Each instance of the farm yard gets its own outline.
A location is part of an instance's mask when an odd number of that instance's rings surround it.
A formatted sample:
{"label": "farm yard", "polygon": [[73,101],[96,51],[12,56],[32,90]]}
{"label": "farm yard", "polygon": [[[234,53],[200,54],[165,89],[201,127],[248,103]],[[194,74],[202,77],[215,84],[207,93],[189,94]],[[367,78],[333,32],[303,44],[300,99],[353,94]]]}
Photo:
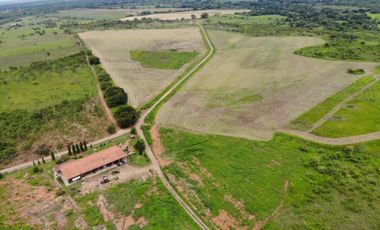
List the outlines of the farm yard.
{"label": "farm yard", "polygon": [[355,69],[363,68],[367,74],[371,73],[376,64],[360,62],[329,61],[302,57],[294,54],[295,51],[303,47],[312,46],[323,43],[322,39],[309,37],[249,37],[235,33],[219,31],[207,31],[218,52],[202,70],[189,80],[181,90],[168,101],[157,114],[157,123],[165,126],[185,128],[189,130],[264,140],[270,139],[275,131],[285,126],[291,121],[332,95],[354,82],[358,77],[346,73],[349,68]]}
{"label": "farm yard", "polygon": [[29,65],[32,62],[59,58],[79,52],[79,49],[76,44],[74,37],[65,33],[59,26],[61,22],[57,21],[57,19],[34,16],[35,17],[25,17],[20,19],[16,22],[1,24],[0,27],[0,69],[7,69],[11,66]]}
{"label": "farm yard", "polygon": [[[189,64],[198,60],[205,51],[203,41],[198,28],[192,26],[191,28],[175,29],[134,30],[125,30],[91,31],[79,34],[79,35],[96,56],[100,58],[102,65],[112,78],[116,85],[123,88],[128,94],[130,104],[134,106],[141,106],[153,97],[159,93],[185,69]],[[144,68],[141,62],[147,59],[134,61],[135,56],[131,57],[130,53],[132,50],[132,55],[138,51],[139,53],[148,51],[151,53],[160,51],[161,56],[154,55],[158,61],[162,58],[169,60],[169,66],[171,65],[169,55],[177,52],[179,56],[183,52],[196,52],[199,54],[193,60],[185,59],[190,62],[178,69],[159,66],[163,63],[156,65],[152,64],[154,68]]]}
{"label": "farm yard", "polygon": [[376,171],[379,166],[379,141],[372,142],[355,146],[337,147],[321,145],[284,135],[275,135],[272,140],[265,142],[223,136],[202,134],[170,129],[160,128],[161,138],[166,149],[164,156],[171,164],[164,169],[169,179],[205,220],[220,229],[262,229],[304,229],[308,228],[317,229],[331,228],[336,229],[375,229],[380,220],[377,214],[380,210],[379,202],[380,192],[378,187],[373,185],[380,181],[379,175]]}
{"label": "farm yard", "polygon": [[144,18],[148,18],[162,20],[175,20],[188,19],[192,19],[193,14],[196,18],[200,18],[202,14],[206,13],[210,16],[216,15],[219,14],[221,15],[226,14],[230,14],[246,12],[250,11],[248,10],[244,10],[230,9],[226,10],[220,9],[216,9],[214,10],[208,10],[190,11],[178,12],[170,13],[150,14],[146,15],[136,16],[126,17],[119,20],[123,21],[127,21],[140,20]]}

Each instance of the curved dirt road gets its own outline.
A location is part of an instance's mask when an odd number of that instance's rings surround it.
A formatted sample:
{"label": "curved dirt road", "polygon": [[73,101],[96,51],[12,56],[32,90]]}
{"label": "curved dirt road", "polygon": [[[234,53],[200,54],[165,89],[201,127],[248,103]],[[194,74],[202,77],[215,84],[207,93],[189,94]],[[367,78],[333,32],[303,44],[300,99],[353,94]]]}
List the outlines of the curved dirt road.
{"label": "curved dirt road", "polygon": [[282,129],[277,132],[283,133],[302,138],[303,139],[323,144],[334,145],[345,145],[354,144],[371,141],[378,140],[380,139],[380,132],[376,132],[367,134],[360,135],[347,137],[337,138],[331,138],[318,136],[307,132],[289,129]]}

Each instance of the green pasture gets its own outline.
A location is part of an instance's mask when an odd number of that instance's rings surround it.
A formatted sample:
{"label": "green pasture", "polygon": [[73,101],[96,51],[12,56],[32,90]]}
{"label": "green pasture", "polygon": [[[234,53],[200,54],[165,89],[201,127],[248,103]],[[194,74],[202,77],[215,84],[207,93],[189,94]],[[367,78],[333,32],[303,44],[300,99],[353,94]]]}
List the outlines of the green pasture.
{"label": "green pasture", "polygon": [[65,100],[75,100],[89,97],[93,97],[97,95],[95,79],[86,63],[84,55],[77,55],[50,62],[42,63],[33,67],[23,67],[5,72],[0,73],[0,111],[6,111],[19,109],[23,109],[31,111],[57,104]]}
{"label": "green pasture", "polygon": [[182,52],[174,50],[155,51],[130,50],[130,56],[132,60],[140,62],[142,66],[146,68],[169,69],[179,69],[185,64],[192,60],[198,54],[196,51],[190,52]]}
{"label": "green pasture", "polygon": [[81,18],[85,19],[104,20],[114,20],[119,19],[125,17],[129,14],[129,10],[127,9],[89,9],[80,8],[76,9],[73,9],[60,11],[54,14],[53,15],[53,16],[62,17],[66,17]]}
{"label": "green pasture", "polygon": [[371,19],[376,20],[380,20],[380,13],[367,13],[367,14]]}
{"label": "green pasture", "polygon": [[[205,135],[167,129],[160,129],[163,141],[167,149],[167,157],[173,160],[173,164],[166,169],[166,173],[175,175],[176,179],[184,182],[188,191],[189,199],[203,216],[210,210],[213,216],[217,216],[220,210],[224,210],[237,219],[243,226],[252,226],[254,222],[244,218],[239,209],[230,202],[226,200],[224,196],[229,195],[243,204],[246,211],[255,216],[257,220],[262,220],[273,213],[280,203],[285,202],[278,218],[271,221],[267,229],[354,229],[358,226],[369,229],[377,227],[380,220],[377,214],[380,210],[380,189],[373,185],[380,182],[380,176],[376,170],[380,165],[380,156],[373,146],[378,146],[379,142],[355,147],[333,147],[320,145],[285,135],[277,135],[270,142],[263,142],[213,135]],[[192,179],[189,175],[194,173],[201,176],[202,184]],[[288,191],[284,190],[285,181],[289,181]]]}
{"label": "green pasture", "polygon": [[76,53],[79,51],[75,41],[74,36],[66,33],[60,28],[61,22],[54,18],[36,17],[26,17],[19,20],[17,22],[7,23],[0,26],[0,69],[6,69],[12,66],[28,65],[32,62],[50,59],[54,59]]}
{"label": "green pasture", "polygon": [[357,135],[380,131],[380,82],[376,82],[375,84],[348,103],[345,107],[341,109],[331,118],[319,127],[313,131],[313,133],[321,136],[332,137],[341,137]]}
{"label": "green pasture", "polygon": [[330,97],[307,112],[295,120],[290,123],[289,127],[294,129],[306,131],[306,130],[310,129],[313,124],[318,121],[326,114],[338,104],[349,96],[356,92],[371,82],[374,81],[374,77],[362,77],[347,87]]}

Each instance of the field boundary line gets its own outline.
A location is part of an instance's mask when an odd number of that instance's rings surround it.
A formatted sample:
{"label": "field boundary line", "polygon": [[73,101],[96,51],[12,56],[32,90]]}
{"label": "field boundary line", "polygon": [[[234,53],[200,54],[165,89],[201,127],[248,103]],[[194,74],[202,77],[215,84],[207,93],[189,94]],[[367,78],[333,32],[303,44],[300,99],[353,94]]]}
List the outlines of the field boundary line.
{"label": "field boundary line", "polygon": [[209,52],[203,59],[188,72],[175,84],[153,104],[150,108],[146,110],[138,121],[136,125],[136,129],[138,134],[143,140],[146,146],[146,151],[152,163],[152,168],[157,174],[167,189],[176,200],[183,208],[185,211],[194,221],[200,228],[204,230],[208,230],[209,228],[185,202],[178,194],[169,182],[162,171],[157,158],[155,156],[150,146],[147,141],[143,131],[141,127],[144,125],[145,118],[155,109],[159,106],[161,102],[170,97],[171,94],[176,91],[179,86],[186,80],[209,60],[212,56],[215,50],[209,38],[202,25],[199,25],[200,30],[205,39],[206,40]]}
{"label": "field boundary line", "polygon": [[290,129],[279,129],[278,132],[298,137],[303,139],[322,144],[335,145],[343,145],[356,144],[370,141],[379,140],[380,138],[380,132],[376,132],[365,134],[353,136],[337,138],[332,138],[319,136],[303,131],[296,130]]}
{"label": "field boundary line", "polygon": [[357,91],[350,95],[342,101],[339,103],[332,109],[319,120],[312,125],[311,128],[306,131],[306,132],[310,133],[314,130],[319,127],[328,120],[336,113],[345,105],[352,100],[357,96],[372,86],[377,82],[379,81],[379,78],[377,77],[376,76],[375,80],[370,82],[366,85],[361,88]]}

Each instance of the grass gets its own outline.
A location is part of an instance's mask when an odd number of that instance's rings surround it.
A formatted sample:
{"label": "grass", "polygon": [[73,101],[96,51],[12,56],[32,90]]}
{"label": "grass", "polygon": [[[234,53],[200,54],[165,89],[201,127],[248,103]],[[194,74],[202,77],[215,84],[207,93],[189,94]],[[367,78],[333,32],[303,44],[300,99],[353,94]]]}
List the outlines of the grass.
{"label": "grass", "polygon": [[311,128],[314,123],[318,121],[326,114],[338,104],[348,97],[362,88],[366,85],[375,80],[373,77],[362,77],[347,87],[330,97],[329,97],[321,103],[314,107],[310,110],[293,121],[291,123],[289,126],[292,128],[305,131]]}
{"label": "grass", "polygon": [[234,14],[231,14],[227,15],[216,15],[212,16],[207,19],[208,23],[215,24],[217,23],[222,24],[234,24],[245,25],[243,24],[252,25],[258,25],[279,24],[283,22],[283,21],[286,17],[279,15],[270,15],[252,16],[238,15]]}
{"label": "grass", "polygon": [[376,74],[380,74],[380,66],[376,66],[378,67],[375,67],[374,72]]}
{"label": "grass", "polygon": [[334,116],[319,127],[313,131],[313,133],[321,136],[332,137],[343,137],[363,134],[380,131],[380,119],[379,115],[380,111],[380,82],[376,82],[375,84],[365,91],[357,96],[351,101],[343,108],[338,111]]}
{"label": "grass", "polygon": [[108,222],[105,221],[97,206],[96,207],[96,202],[99,194],[96,192],[92,193],[90,193],[85,195],[76,197],[75,199],[76,201],[79,205],[85,221],[90,227],[94,227],[98,225],[102,225],[103,224],[107,226],[107,229],[115,229],[112,223]]}
{"label": "grass", "polygon": [[370,19],[376,20],[380,20],[380,13],[367,13],[368,16],[372,18]]}
{"label": "grass", "polygon": [[149,159],[146,155],[141,155],[136,153],[131,155],[130,155],[128,159],[129,164],[136,166],[137,166],[141,167],[146,166],[150,164],[150,160]]}
{"label": "grass", "polygon": [[146,68],[169,69],[180,69],[183,65],[187,63],[197,56],[198,52],[195,51],[191,52],[182,52],[174,50],[156,51],[151,51],[131,50],[130,55],[131,59],[140,62],[142,66]]}
{"label": "grass", "polygon": [[[380,166],[380,157],[377,151],[379,142],[353,147],[334,147],[315,144],[285,135],[277,135],[270,142],[262,142],[222,136],[196,134],[178,130],[160,129],[162,140],[167,149],[167,154],[174,163],[165,170],[167,174],[175,175],[176,181],[184,189],[189,201],[196,206],[200,214],[209,221],[223,209],[239,223],[236,228],[245,226],[250,228],[254,223],[246,218],[243,211],[255,216],[257,220],[262,220],[273,213],[282,201],[284,205],[278,217],[270,221],[266,229],[326,229],[331,228],[354,229],[358,226],[365,228],[375,228],[380,220],[376,213],[380,212],[380,189],[373,185],[380,182],[380,177],[376,169]],[[228,195],[243,205],[237,205],[225,199]],[[285,181],[289,181],[288,192],[284,190]],[[199,176],[201,181],[195,180],[194,174]],[[212,216],[205,215],[210,211]]]}
{"label": "grass", "polygon": [[7,69],[11,66],[29,65],[32,62],[58,58],[80,52],[75,41],[74,36],[66,33],[58,26],[63,22],[53,18],[36,17],[27,17],[19,19],[16,23],[8,23],[0,26],[0,48],[2,51],[0,54],[0,69]]}
{"label": "grass", "polygon": [[[132,215],[133,219],[137,220],[143,216],[148,223],[142,229],[198,229],[197,225],[192,220],[185,212],[157,178],[151,178],[143,182],[141,181],[133,181],[129,183],[121,184],[112,187],[105,192],[106,199],[114,211],[124,216]],[[136,208],[137,203],[141,204],[141,208]],[[131,228],[139,229],[136,225]]]}
{"label": "grass", "polygon": [[97,95],[95,80],[85,61],[84,55],[75,55],[68,57],[28,67],[21,67],[17,69],[4,72],[0,74],[0,111],[7,111],[21,109],[32,111],[61,103],[63,101],[76,100],[89,97],[93,97]]}
{"label": "grass", "polygon": [[0,73],[0,117],[1,141],[0,153],[1,163],[8,163],[16,157],[23,158],[25,153],[33,153],[38,145],[45,144],[51,149],[64,145],[70,141],[77,141],[77,136],[86,129],[90,135],[85,136],[88,142],[105,134],[108,122],[100,105],[97,98],[96,81],[85,61],[84,53],[71,56],[55,60],[36,63],[27,67],[21,67]]}

